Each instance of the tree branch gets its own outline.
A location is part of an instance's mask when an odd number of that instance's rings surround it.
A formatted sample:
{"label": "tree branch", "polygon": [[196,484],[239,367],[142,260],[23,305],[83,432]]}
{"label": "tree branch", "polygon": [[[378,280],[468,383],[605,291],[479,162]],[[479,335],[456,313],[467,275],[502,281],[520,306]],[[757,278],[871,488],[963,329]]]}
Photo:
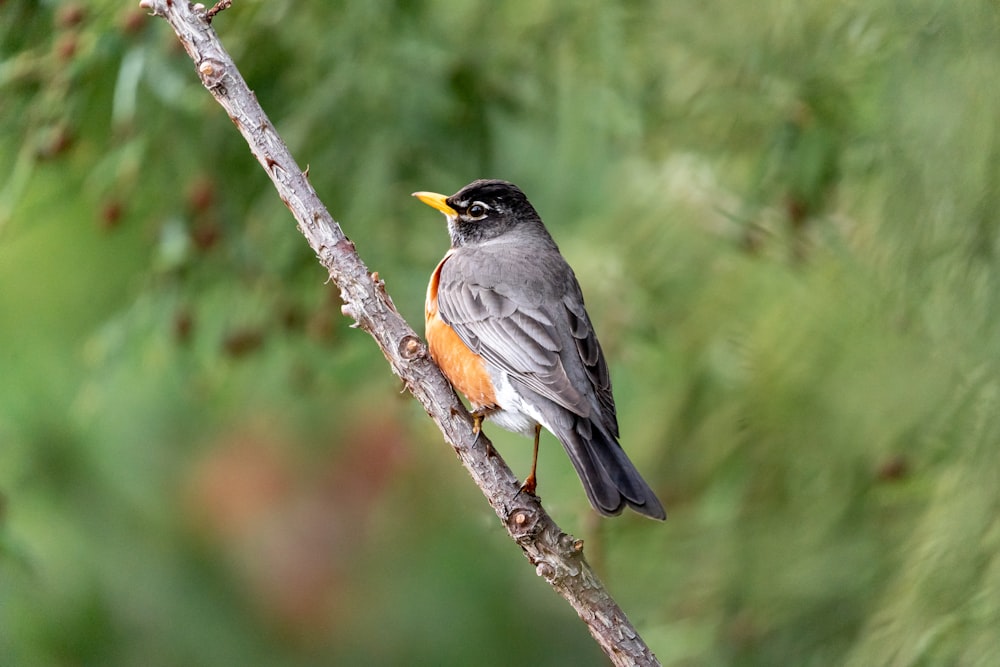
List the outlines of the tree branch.
{"label": "tree branch", "polygon": [[344,312],[374,338],[393,370],[442,431],[446,442],[450,444],[505,526],[540,575],[573,607],[614,665],[656,665],[660,664],[585,560],[582,542],[564,533],[547,514],[536,497],[519,492],[520,482],[482,434],[474,436],[471,418],[455,392],[428,355],[426,345],[399,315],[376,272],[371,274],[336,221],[332,218],[276,131],[209,24],[215,13],[229,5],[221,3],[211,10],[179,0],[142,0],[139,5],[168,20],[194,63],[203,84],[228,113],[273,182],[281,198],[341,294]]}

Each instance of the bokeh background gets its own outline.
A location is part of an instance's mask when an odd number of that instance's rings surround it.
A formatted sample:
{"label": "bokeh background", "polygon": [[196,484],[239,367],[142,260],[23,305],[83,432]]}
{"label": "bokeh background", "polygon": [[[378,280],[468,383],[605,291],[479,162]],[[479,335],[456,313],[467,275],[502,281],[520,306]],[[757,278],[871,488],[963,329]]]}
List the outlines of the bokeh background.
{"label": "bokeh background", "polygon": [[[562,527],[586,539],[589,556],[665,665],[1000,665],[1000,9],[992,0],[502,2],[274,2],[239,0],[214,25],[316,188],[406,317],[419,328],[426,278],[448,245],[442,217],[408,197],[416,189],[452,192],[476,177],[507,177],[526,190],[577,271],[612,367],[625,447],[668,506],[669,521],[595,518],[564,455],[551,436],[543,442],[540,494]],[[166,23],[139,10],[137,1],[5,0],[0,12],[0,665],[601,665],[604,659],[570,609],[536,577],[420,408],[401,390],[372,341],[342,316],[337,295],[230,121],[204,90]],[[528,469],[530,443],[493,429],[497,445],[520,475]]]}

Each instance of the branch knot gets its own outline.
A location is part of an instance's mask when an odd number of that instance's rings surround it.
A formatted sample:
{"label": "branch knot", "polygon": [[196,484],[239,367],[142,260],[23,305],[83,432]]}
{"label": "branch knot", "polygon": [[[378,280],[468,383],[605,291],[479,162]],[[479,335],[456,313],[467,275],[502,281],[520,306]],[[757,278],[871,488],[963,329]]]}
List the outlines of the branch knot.
{"label": "branch knot", "polygon": [[510,533],[520,545],[530,544],[538,534],[545,527],[540,524],[538,513],[529,507],[522,506],[516,508],[507,515],[506,522],[507,526]]}
{"label": "branch knot", "polygon": [[406,335],[399,341],[398,350],[400,356],[404,359],[408,361],[421,357],[424,353],[426,348],[417,336],[413,335]]}
{"label": "branch knot", "polygon": [[225,76],[225,65],[221,62],[211,58],[207,58],[199,63],[198,68],[198,72],[202,82],[205,87],[211,90],[220,87]]}

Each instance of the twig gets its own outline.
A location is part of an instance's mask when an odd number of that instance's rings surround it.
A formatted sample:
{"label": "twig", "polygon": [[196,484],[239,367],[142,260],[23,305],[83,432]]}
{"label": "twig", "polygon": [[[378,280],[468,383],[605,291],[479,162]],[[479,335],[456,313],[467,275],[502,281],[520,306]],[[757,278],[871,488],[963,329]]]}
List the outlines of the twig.
{"label": "twig", "polygon": [[139,5],[168,20],[194,63],[203,84],[228,113],[273,182],[281,198],[298,222],[298,227],[341,292],[344,312],[374,338],[393,370],[436,423],[517,544],[542,577],[573,607],[614,665],[659,665],[655,657],[584,558],[582,542],[564,533],[547,514],[536,497],[519,492],[519,481],[482,434],[474,436],[470,416],[427,352],[426,346],[398,313],[377,274],[371,274],[311,186],[208,23],[209,16],[202,6],[193,6],[182,0],[142,0]]}
{"label": "twig", "polygon": [[216,15],[232,6],[232,0],[219,0],[216,4],[205,13],[205,21],[210,24]]}

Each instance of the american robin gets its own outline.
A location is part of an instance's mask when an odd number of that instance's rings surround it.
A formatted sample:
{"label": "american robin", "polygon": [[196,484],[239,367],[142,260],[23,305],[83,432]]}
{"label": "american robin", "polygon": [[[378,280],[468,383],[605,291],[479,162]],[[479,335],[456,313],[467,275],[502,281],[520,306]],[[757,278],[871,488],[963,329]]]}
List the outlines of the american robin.
{"label": "american robin", "polygon": [[603,515],[619,515],[626,505],[651,518],[665,519],[664,508],[620,446],[616,411],[607,364],[587,313],[577,279],[524,193],[514,184],[499,180],[476,180],[450,196],[420,191],[413,195],[446,215],[452,246],[432,274],[425,304],[426,334],[430,354],[449,380],[471,402],[477,433],[484,417],[504,428],[534,438],[534,462],[522,489],[534,493],[540,427],[553,433],[564,446],[595,509]]}

